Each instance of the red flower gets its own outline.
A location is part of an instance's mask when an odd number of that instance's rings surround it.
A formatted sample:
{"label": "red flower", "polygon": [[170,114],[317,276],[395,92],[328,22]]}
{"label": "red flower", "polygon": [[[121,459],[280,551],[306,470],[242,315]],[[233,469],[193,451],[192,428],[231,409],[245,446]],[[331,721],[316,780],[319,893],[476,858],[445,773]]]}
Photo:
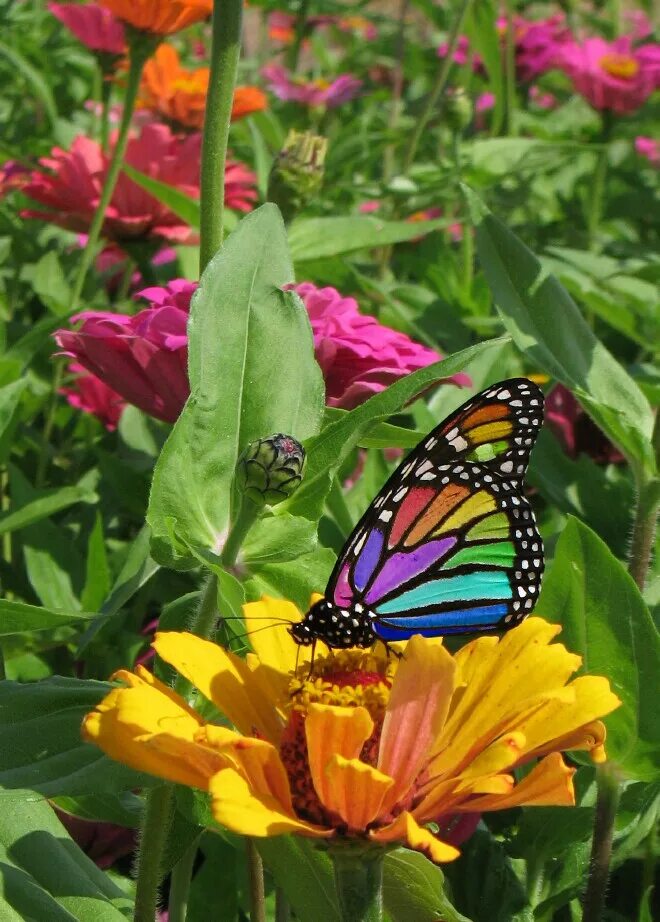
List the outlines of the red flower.
{"label": "red flower", "polygon": [[119,56],[124,55],[126,48],[126,44],[123,24],[108,10],[94,3],[59,3],[52,2],[47,5],[51,13],[68,28],[74,36],[91,50],[95,52]]}
{"label": "red flower", "polygon": [[607,438],[586,413],[571,392],[561,384],[557,384],[547,395],[545,405],[545,415],[548,426],[560,442],[568,455],[574,458],[584,452],[597,463],[619,463],[624,460],[623,456]]}
{"label": "red flower", "polygon": [[117,427],[122,412],[127,402],[114,390],[98,377],[88,371],[80,364],[72,362],[67,369],[75,376],[70,385],[60,391],[67,399],[70,405],[97,417],[109,431],[114,431]]}
{"label": "red flower", "polygon": [[[28,210],[23,215],[43,219],[75,231],[84,232],[88,230],[100,197],[109,161],[97,142],[84,136],[79,136],[73,141],[70,152],[55,147],[51,156],[40,160],[45,171],[35,171],[24,190],[25,194],[47,207],[47,211]],[[129,143],[125,161],[136,170],[175,188],[194,198],[199,198],[199,168],[201,152],[201,136],[198,132],[185,137],[175,136],[166,125],[148,124]],[[106,214],[103,229],[104,237],[120,242],[151,237],[157,237],[180,242],[194,242],[195,235],[181,219],[125,175],[121,174]],[[225,173],[225,201],[227,206],[242,211],[249,211],[256,197],[254,174],[241,164],[229,161]]]}

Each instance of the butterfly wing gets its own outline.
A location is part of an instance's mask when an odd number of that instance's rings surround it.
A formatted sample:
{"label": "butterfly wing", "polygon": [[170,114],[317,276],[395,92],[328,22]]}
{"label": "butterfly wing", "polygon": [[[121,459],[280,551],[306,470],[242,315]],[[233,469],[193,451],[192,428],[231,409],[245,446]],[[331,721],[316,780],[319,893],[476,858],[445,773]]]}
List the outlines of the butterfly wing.
{"label": "butterfly wing", "polygon": [[384,639],[404,639],[414,633],[433,635],[469,632],[511,626],[530,613],[538,593],[543,567],[543,549],[532,511],[521,492],[522,480],[543,415],[543,392],[526,379],[510,379],[481,392],[440,425],[406,458],[382,489],[350,537],[329,581],[325,596],[341,608],[369,611],[375,633]]}

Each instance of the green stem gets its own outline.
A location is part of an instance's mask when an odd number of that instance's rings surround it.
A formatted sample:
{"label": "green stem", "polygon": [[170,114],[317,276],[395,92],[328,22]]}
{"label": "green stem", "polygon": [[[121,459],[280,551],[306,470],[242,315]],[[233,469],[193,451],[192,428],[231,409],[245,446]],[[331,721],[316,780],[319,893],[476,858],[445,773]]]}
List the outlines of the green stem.
{"label": "green stem", "polygon": [[307,22],[310,4],[310,0],[300,0],[296,15],[293,41],[289,49],[287,56],[287,65],[290,71],[295,74],[297,70],[299,61],[300,51],[307,27]]}
{"label": "green stem", "polygon": [[44,425],[41,437],[41,449],[39,453],[35,478],[35,486],[38,490],[44,485],[46,472],[50,458],[50,443],[55,421],[58,405],[60,398],[59,392],[62,385],[65,370],[66,360],[62,357],[55,357],[54,362],[53,381],[48,400]]}
{"label": "green stem", "polygon": [[606,763],[597,767],[597,782],[598,788],[589,875],[583,905],[583,922],[601,922],[605,904],[610,865],[615,817],[619,799],[619,785],[610,765]]}
{"label": "green stem", "polygon": [[407,173],[414,161],[420,141],[433,114],[440,115],[442,111],[442,99],[453,63],[453,56],[457,47],[464,21],[471,4],[471,0],[461,0],[461,4],[449,35],[447,53],[438,72],[435,83],[428,98],[425,106],[417,122],[404,158],[403,172]]}
{"label": "green stem", "polygon": [[338,527],[344,536],[348,536],[352,531],[355,525],[346,501],[341,485],[337,479],[334,478],[326,502],[328,509],[335,521]]}
{"label": "green stem", "polygon": [[401,114],[404,79],[404,70],[406,23],[410,0],[400,0],[397,21],[397,33],[395,43],[395,65],[393,73],[393,82],[387,128],[388,141],[383,154],[383,181],[386,185],[393,176],[395,165],[395,155],[396,141],[395,136]]}
{"label": "green stem", "polygon": [[130,62],[120,127],[97,208],[90,226],[86,245],[83,251],[73,285],[70,308],[73,313],[77,308],[86,278],[95,256],[102,230],[106,211],[115,189],[123,163],[128,141],[130,127],[144,65],[155,49],[160,38],[128,29],[129,53]]}
{"label": "green stem", "polygon": [[250,912],[251,922],[266,922],[264,877],[262,860],[252,838],[246,838],[247,869],[248,873]]}
{"label": "green stem", "polygon": [[278,887],[275,892],[275,922],[290,922],[290,907],[289,902],[282,888]]}
{"label": "green stem", "polygon": [[102,70],[101,75],[101,104],[100,127],[100,141],[102,149],[106,154],[109,149],[109,134],[110,110],[112,91],[112,82],[109,75],[106,75]]}
{"label": "green stem", "polygon": [[609,142],[613,126],[611,113],[604,111],[602,115],[602,123],[599,141],[601,145],[598,155],[590,192],[591,196],[587,211],[587,223],[588,249],[594,252],[597,248],[597,238],[603,214],[603,206],[609,156]]}
{"label": "green stem", "polygon": [[210,73],[206,102],[204,131],[202,147],[200,205],[200,275],[221,245],[223,237],[224,191],[226,158],[232,107],[241,43],[242,0],[214,0],[213,10]]}
{"label": "green stem", "polygon": [[654,479],[647,482],[643,477],[638,484],[638,491],[628,568],[631,575],[640,589],[644,589],[647,575],[653,551],[660,499],[660,483]]}
{"label": "green stem", "polygon": [[513,6],[511,0],[507,0],[505,4],[506,16],[505,53],[504,61],[505,67],[506,107],[506,114],[505,135],[515,136],[516,130],[515,118],[516,108],[516,78],[515,55],[515,31]]}
{"label": "green stem", "polygon": [[382,922],[383,915],[382,892],[383,867],[384,851],[376,849],[358,852],[348,846],[332,849],[331,854],[342,922]]}
{"label": "green stem", "polygon": [[156,917],[158,898],[158,889],[162,880],[162,858],[170,827],[174,809],[174,786],[167,784],[150,790],[146,798],[141,827],[134,914],[134,922],[153,922]]}
{"label": "green stem", "polygon": [[168,906],[168,922],[185,922],[188,906],[190,886],[195,859],[197,854],[199,841],[199,836],[186,850],[181,858],[172,870],[170,881],[170,888]]}

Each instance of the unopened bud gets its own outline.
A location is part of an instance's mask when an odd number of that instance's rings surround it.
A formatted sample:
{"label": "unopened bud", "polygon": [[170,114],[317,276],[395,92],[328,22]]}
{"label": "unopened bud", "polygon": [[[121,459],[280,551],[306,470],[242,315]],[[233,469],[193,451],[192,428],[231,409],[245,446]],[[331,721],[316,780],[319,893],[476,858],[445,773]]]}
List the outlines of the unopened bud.
{"label": "unopened bud", "polygon": [[471,122],[473,115],[473,109],[471,101],[465,91],[461,88],[456,88],[447,94],[445,105],[446,122],[453,131],[462,132]]}
{"label": "unopened bud", "polygon": [[239,457],[236,470],[237,484],[243,493],[255,503],[274,505],[291,495],[298,487],[302,479],[305,462],[305,452],[303,446],[293,437],[281,433],[251,442]]}
{"label": "unopened bud", "polygon": [[327,151],[327,139],[308,132],[290,131],[271,171],[268,188],[267,199],[278,205],[286,221],[290,220],[309,201],[318,193],[323,180],[325,159]]}

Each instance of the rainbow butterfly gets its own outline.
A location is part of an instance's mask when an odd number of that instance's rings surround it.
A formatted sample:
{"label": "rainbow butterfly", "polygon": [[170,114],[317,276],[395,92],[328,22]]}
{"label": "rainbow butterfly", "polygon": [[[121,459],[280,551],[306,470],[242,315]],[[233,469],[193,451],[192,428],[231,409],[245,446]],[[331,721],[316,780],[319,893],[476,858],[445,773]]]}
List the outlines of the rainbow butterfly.
{"label": "rainbow butterfly", "polygon": [[302,621],[289,630],[297,644],[308,645],[322,639],[329,647],[370,646],[376,641],[404,640],[417,633],[427,636],[468,633],[510,628],[529,615],[537,599],[544,567],[543,546],[530,505],[522,494],[523,479],[543,418],[543,392],[526,378],[515,378],[494,384],[467,402],[429,434],[396,469],[358,523],[340,555],[328,583],[324,598],[312,606]]}

